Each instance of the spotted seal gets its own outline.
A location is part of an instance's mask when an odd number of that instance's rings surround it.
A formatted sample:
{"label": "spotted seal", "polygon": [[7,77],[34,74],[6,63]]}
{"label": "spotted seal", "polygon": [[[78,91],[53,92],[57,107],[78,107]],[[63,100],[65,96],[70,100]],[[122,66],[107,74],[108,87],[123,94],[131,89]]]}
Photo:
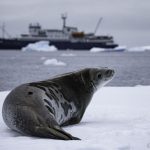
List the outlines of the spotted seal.
{"label": "spotted seal", "polygon": [[95,91],[100,87],[101,87],[111,80],[114,74],[114,70],[106,68],[86,68],[81,70],[57,76],[53,78],[43,81],[29,83],[21,85],[16,88],[9,93],[4,102],[2,110],[2,113],[4,121],[8,127],[14,130],[27,135],[42,137],[47,138],[67,140],[75,140],[79,138],[74,137],[62,129],[63,126],[71,125],[76,124],[80,122],[87,107]]}

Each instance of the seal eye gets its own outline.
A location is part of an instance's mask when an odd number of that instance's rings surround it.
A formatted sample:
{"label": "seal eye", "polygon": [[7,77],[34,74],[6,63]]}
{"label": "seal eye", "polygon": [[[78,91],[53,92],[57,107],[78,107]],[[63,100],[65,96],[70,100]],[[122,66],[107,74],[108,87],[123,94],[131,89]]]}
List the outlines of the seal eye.
{"label": "seal eye", "polygon": [[100,79],[102,78],[102,74],[99,73],[97,76],[99,80]]}

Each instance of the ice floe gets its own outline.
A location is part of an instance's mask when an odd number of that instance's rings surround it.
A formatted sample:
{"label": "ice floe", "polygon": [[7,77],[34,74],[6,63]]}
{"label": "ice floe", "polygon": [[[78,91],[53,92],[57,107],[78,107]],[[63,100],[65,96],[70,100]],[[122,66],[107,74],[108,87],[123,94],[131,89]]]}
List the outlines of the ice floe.
{"label": "ice floe", "polygon": [[58,66],[66,66],[66,63],[58,60],[55,58],[51,58],[53,59],[48,59],[44,61],[44,65]]}

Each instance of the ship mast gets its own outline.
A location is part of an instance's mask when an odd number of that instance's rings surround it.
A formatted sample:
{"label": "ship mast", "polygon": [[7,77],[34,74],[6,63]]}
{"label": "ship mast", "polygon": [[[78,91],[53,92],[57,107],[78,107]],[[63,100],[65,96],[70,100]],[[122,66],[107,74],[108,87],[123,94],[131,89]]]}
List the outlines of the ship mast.
{"label": "ship mast", "polygon": [[61,17],[63,21],[63,30],[66,26],[66,24],[67,14],[65,13],[61,15]]}
{"label": "ship mast", "polygon": [[95,35],[100,25],[100,23],[101,23],[103,18],[101,17],[98,21],[98,22],[95,29],[94,34]]}
{"label": "ship mast", "polygon": [[5,38],[5,23],[3,23],[2,28],[2,38]]}
{"label": "ship mast", "polygon": [[3,24],[0,26],[2,33],[2,37],[4,40],[5,36],[5,23],[1,23]]}

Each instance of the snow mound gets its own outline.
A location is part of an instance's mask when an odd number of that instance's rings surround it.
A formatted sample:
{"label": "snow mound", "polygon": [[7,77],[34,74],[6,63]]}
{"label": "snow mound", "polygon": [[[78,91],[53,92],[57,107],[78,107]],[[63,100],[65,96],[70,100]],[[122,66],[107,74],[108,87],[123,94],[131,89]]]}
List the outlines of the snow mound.
{"label": "snow mound", "polygon": [[70,53],[62,53],[61,56],[66,57],[72,57],[76,56],[76,54]]}
{"label": "snow mound", "polygon": [[58,59],[53,58],[52,59],[48,59],[44,61],[44,65],[48,65],[57,66],[66,66],[66,63],[65,63],[61,61],[56,60]]}
{"label": "snow mound", "polygon": [[105,51],[105,49],[96,47],[94,47],[90,49],[90,52],[96,53],[97,52],[101,52]]}
{"label": "snow mound", "polygon": [[150,51],[150,46],[143,46],[141,47],[133,47],[128,49],[129,52],[139,52]]}
{"label": "snow mound", "polygon": [[27,46],[22,48],[22,51],[37,51],[50,52],[57,51],[57,48],[54,46],[53,45],[49,46],[49,42],[47,41],[38,41],[40,42],[32,43],[28,44]]}
{"label": "snow mound", "polygon": [[[25,150],[34,150],[32,149],[40,150],[44,149],[45,150],[51,149],[52,150],[64,150],[68,149],[73,150],[150,150],[150,112],[149,108],[150,104],[150,86],[142,86],[140,87],[105,87],[99,90],[94,96],[82,120],[79,124],[66,127],[63,129],[73,135],[82,139],[81,141],[76,140],[74,141],[67,141],[47,139],[35,137],[25,136],[21,134],[15,132],[8,128],[5,124],[2,118],[2,115],[0,115],[0,150],[14,150],[18,149]],[[0,92],[0,114],[2,111],[2,105],[6,96],[10,92]]]}

